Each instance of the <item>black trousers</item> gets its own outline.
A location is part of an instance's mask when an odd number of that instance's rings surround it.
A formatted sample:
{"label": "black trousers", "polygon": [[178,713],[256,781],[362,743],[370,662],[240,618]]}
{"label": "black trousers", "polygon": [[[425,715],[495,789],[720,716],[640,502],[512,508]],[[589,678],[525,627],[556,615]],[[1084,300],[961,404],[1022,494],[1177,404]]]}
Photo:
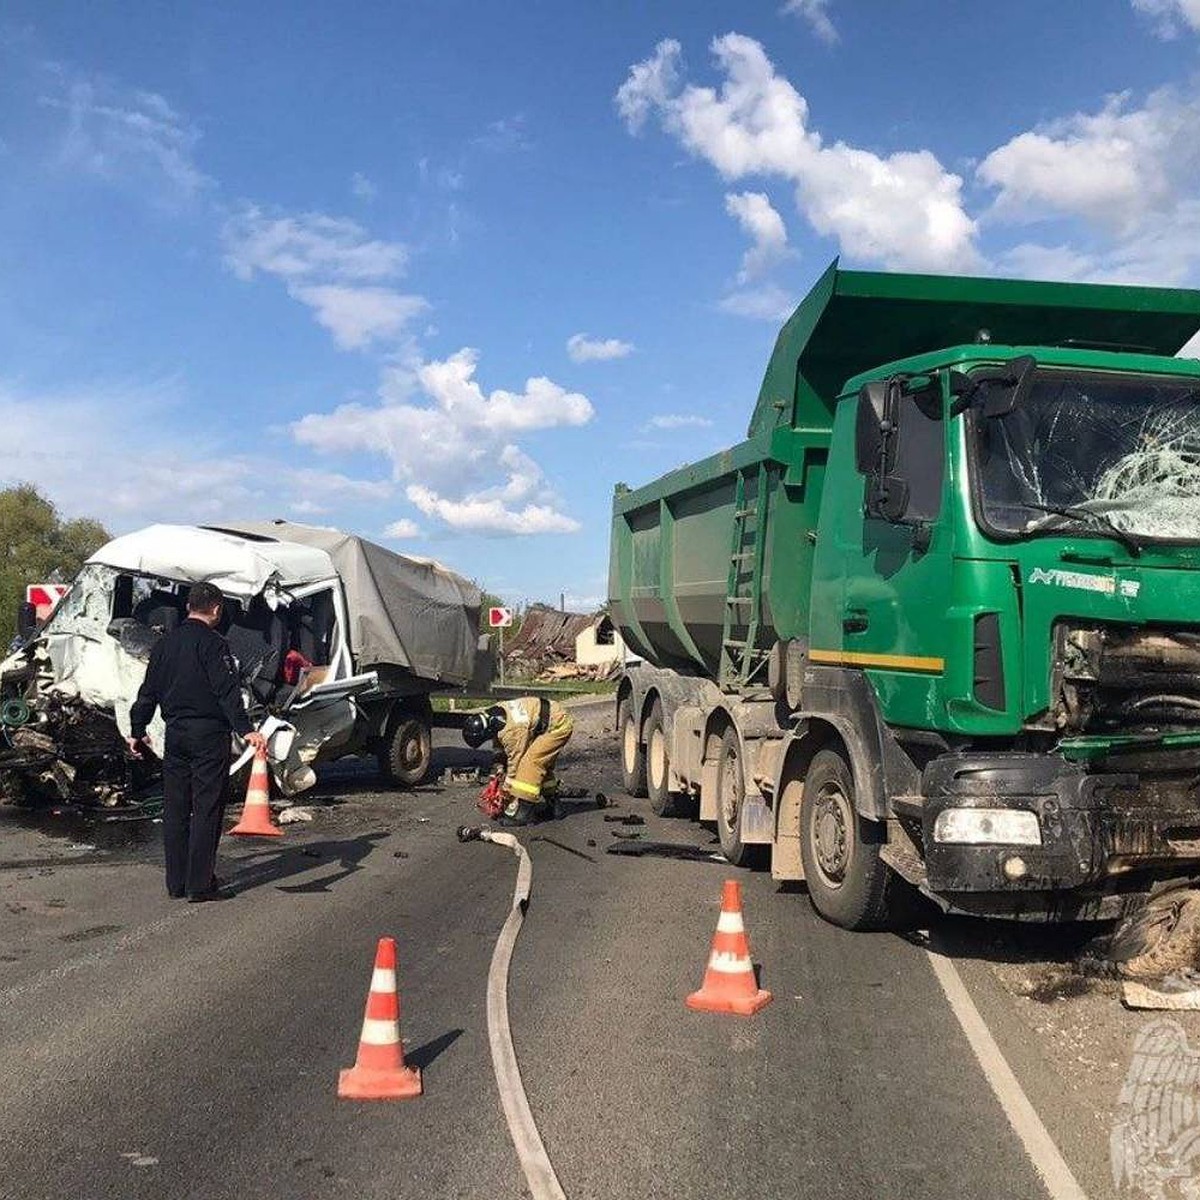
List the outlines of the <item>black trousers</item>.
{"label": "black trousers", "polygon": [[167,726],[163,767],[164,794],[163,831],[167,890],[173,894],[197,894],[211,889],[227,797],[231,759],[231,738],[228,730],[207,722],[202,725],[180,722]]}

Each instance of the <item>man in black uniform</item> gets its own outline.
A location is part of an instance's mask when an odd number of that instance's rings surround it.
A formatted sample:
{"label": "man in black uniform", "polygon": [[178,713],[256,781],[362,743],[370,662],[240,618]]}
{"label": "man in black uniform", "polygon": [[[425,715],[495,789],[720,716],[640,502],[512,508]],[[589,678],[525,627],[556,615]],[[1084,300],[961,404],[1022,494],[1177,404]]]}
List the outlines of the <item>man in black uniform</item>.
{"label": "man in black uniform", "polygon": [[217,630],[224,598],[214,585],[199,582],[191,587],[187,599],[188,619],[155,643],[142,685],[131,709],[131,735],[127,740],[133,754],[142,755],[147,726],[157,708],[161,708],[166,728],[163,768],[164,798],[163,828],[167,891],[174,898],[186,896],[193,902],[222,899],[229,895],[217,887],[214,872],[217,848],[221,834],[231,760],[231,730],[258,751],[266,751],[266,738],[252,728],[245,709],[235,665],[224,638]]}

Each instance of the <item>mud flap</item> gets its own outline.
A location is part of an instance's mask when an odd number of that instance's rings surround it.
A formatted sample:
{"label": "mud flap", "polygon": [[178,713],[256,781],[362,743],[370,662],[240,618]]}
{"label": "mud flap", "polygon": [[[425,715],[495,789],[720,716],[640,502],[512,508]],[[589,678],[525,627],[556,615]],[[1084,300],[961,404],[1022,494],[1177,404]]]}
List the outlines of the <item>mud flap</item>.
{"label": "mud flap", "polygon": [[774,823],[772,813],[761,796],[756,794],[746,794],[739,817],[739,826],[738,835],[742,843],[748,845],[769,845],[773,842]]}

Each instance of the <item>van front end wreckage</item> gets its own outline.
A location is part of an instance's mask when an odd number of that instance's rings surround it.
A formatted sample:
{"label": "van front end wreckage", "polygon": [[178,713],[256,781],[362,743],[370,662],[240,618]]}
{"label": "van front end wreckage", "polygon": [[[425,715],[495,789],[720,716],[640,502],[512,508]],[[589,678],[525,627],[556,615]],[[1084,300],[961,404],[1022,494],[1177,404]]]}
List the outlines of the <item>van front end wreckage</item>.
{"label": "van front end wreckage", "polygon": [[[488,680],[490,660],[478,635],[479,591],[468,581],[430,560],[410,558],[336,531],[279,523],[220,528],[156,526],[111,541],[88,562],[41,631],[0,665],[0,798],[22,802],[113,806],[140,801],[157,788],[157,762],[134,760],[125,750],[129,713],[155,642],[186,618],[186,590],[200,580],[215,584],[226,598],[222,627],[238,667],[250,717],[269,739],[274,783],[282,795],[295,795],[315,785],[315,764],[351,754],[374,753],[393,784],[412,786],[428,770],[433,693]],[[158,716],[149,729],[150,747],[161,757],[164,729]]]}

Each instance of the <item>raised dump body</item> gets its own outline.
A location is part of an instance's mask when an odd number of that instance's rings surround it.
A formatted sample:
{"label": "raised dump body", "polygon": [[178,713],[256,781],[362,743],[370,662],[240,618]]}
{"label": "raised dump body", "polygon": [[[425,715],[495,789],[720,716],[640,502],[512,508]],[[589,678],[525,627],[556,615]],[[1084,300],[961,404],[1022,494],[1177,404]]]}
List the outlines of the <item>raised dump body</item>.
{"label": "raised dump body", "polygon": [[[835,407],[847,384],[862,373],[883,374],[893,362],[961,345],[1119,347],[1173,354],[1197,325],[1195,292],[1110,288],[985,279],[894,275],[838,271],[836,262],[820,279],[779,333],[754,409],[746,441],[632,491],[620,484],[614,497],[609,586],[613,619],[627,643],[652,664],[704,675],[731,687],[748,680],[776,641],[807,636],[814,552]],[[839,486],[862,489],[862,477],[840,479]]]}

